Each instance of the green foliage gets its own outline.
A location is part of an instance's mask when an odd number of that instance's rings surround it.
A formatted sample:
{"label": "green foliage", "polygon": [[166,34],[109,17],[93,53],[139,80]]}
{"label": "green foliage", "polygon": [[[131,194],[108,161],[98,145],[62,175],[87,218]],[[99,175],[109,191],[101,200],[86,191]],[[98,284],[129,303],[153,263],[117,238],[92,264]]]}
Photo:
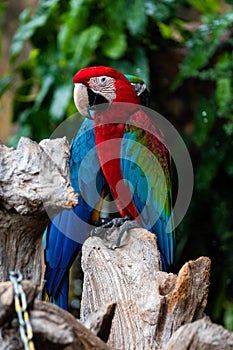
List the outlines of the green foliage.
{"label": "green foliage", "polygon": [[188,3],[193,6],[197,9],[202,13],[204,14],[208,14],[211,13],[216,14],[219,9],[220,4],[218,0],[188,0]]}
{"label": "green foliage", "polygon": [[224,322],[226,326],[229,330],[233,331],[233,303],[228,303],[226,306],[226,311],[224,317]]}
{"label": "green foliage", "polygon": [[[233,280],[233,257],[232,252],[233,232],[232,217],[233,137],[233,60],[231,31],[233,19],[233,5],[230,0],[227,10],[221,11],[221,2],[217,0],[145,0],[129,0],[121,1],[103,0],[96,2],[92,0],[40,0],[36,12],[32,14],[30,8],[24,10],[20,17],[20,25],[14,36],[11,48],[11,64],[10,71],[0,79],[0,96],[9,88],[15,96],[12,113],[19,126],[19,133],[9,140],[9,144],[15,145],[20,136],[28,136],[38,141],[49,136],[60,122],[76,112],[72,99],[72,77],[80,69],[89,65],[109,65],[125,73],[138,75],[150,85],[155,84],[155,78],[150,76],[150,68],[154,66],[153,52],[170,48],[181,48],[188,51],[188,55],[180,67],[180,72],[173,86],[173,90],[184,87],[186,82],[191,80],[208,87],[205,92],[201,94],[192,119],[193,131],[188,138],[189,148],[193,158],[195,174],[195,189],[191,206],[185,219],[177,230],[177,267],[185,261],[203,254],[210,256],[212,260],[212,277],[208,312],[215,321],[224,323],[229,329],[233,330],[233,302],[232,298]],[[189,13],[195,13],[200,25],[198,29],[193,31],[187,29]],[[27,41],[31,44],[31,51],[25,62],[19,60],[23,47]]]}
{"label": "green foliage", "polygon": [[39,2],[38,10],[34,16],[30,19],[30,13],[29,9],[24,10],[20,17],[20,26],[14,37],[13,42],[11,48],[11,60],[14,61],[18,56],[22,50],[25,41],[32,37],[38,28],[45,26],[50,18],[50,16],[59,0],[47,0]]}
{"label": "green foliage", "polygon": [[[147,19],[144,7],[144,1],[142,0],[137,0],[133,1],[129,1],[128,4],[128,9],[127,14],[128,12],[127,21],[127,25],[130,32],[133,35],[143,34],[145,30]],[[140,16],[138,15],[140,12]]]}
{"label": "green foliage", "polygon": [[[233,157],[232,149],[233,143],[232,139],[233,131],[233,82],[232,41],[231,36],[227,37],[227,30],[232,27],[233,13],[232,9],[220,15],[218,11],[220,6],[215,2],[188,1],[203,13],[203,24],[190,37],[186,43],[190,53],[180,67],[180,74],[173,88],[181,85],[188,78],[192,77],[198,80],[207,82],[212,89],[212,93],[207,92],[205,97],[200,95],[199,104],[195,116],[194,131],[191,138],[193,142],[196,156],[195,175],[195,189],[192,209],[185,229],[190,231],[187,246],[193,243],[197,234],[199,242],[198,246],[194,243],[191,249],[207,255],[212,258],[212,284],[215,291],[211,291],[215,298],[209,302],[209,311],[215,321],[223,320],[226,327],[233,330],[232,295],[233,258],[232,254],[233,244],[233,223],[231,214],[233,209],[232,197]],[[222,50],[218,53],[220,43],[222,43]]]}
{"label": "green foliage", "polygon": [[184,63],[181,66],[181,71],[179,76],[174,86],[175,87],[179,86],[182,82],[186,78],[199,76],[199,70],[206,66],[217,48],[220,40],[226,32],[227,29],[232,25],[233,17],[233,11],[229,11],[228,13],[221,15],[216,14],[214,18],[212,14],[211,16],[205,16],[205,22],[201,25],[197,31],[195,31],[186,44],[190,51],[188,56]]}

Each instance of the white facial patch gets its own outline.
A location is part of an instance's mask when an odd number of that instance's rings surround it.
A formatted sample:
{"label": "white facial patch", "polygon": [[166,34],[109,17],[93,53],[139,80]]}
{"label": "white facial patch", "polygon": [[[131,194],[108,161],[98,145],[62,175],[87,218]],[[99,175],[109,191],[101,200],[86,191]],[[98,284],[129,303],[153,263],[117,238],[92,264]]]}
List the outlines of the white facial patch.
{"label": "white facial patch", "polygon": [[100,76],[98,77],[94,77],[90,78],[89,83],[89,85],[93,92],[94,92],[101,95],[105,98],[111,103],[112,103],[116,96],[115,85],[115,79],[107,76]]}

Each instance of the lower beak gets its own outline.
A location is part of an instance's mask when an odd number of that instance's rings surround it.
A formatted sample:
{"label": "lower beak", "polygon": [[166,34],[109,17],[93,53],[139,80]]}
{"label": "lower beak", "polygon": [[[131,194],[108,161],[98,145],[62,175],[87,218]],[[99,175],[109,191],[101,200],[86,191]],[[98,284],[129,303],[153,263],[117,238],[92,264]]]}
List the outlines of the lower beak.
{"label": "lower beak", "polygon": [[80,83],[75,83],[74,86],[73,96],[75,105],[78,110],[82,116],[92,119],[90,112],[89,100],[87,88],[86,86]]}

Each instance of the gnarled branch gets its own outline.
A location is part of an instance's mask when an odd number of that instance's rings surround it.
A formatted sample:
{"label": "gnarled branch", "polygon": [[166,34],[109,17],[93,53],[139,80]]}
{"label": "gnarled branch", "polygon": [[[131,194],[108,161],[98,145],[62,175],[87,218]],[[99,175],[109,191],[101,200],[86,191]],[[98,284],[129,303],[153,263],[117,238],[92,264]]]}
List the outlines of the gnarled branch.
{"label": "gnarled branch", "polygon": [[42,263],[41,259],[42,249],[42,236],[45,229],[49,222],[49,216],[53,217],[55,213],[64,208],[70,208],[78,203],[77,196],[70,184],[69,171],[69,146],[66,138],[51,140],[44,140],[39,144],[27,138],[21,138],[16,149],[0,144],[0,258],[0,281],[8,281],[9,269],[20,270],[26,279],[30,279],[37,284],[41,284],[42,272]]}
{"label": "gnarled branch", "polygon": [[[26,294],[29,307],[29,313],[33,331],[33,338],[36,349],[51,350],[51,349],[62,350],[91,350],[93,349],[106,350],[110,348],[99,338],[95,334],[85,327],[69,313],[50,303],[46,303],[35,299],[37,295],[37,288],[29,281],[23,281],[22,285],[23,289]],[[4,350],[10,348],[13,350],[23,350],[22,344],[19,332],[19,327],[16,314],[14,310],[14,296],[12,282],[4,282],[0,284],[0,326],[2,339],[0,342],[0,350]],[[103,318],[106,316],[103,313]]]}

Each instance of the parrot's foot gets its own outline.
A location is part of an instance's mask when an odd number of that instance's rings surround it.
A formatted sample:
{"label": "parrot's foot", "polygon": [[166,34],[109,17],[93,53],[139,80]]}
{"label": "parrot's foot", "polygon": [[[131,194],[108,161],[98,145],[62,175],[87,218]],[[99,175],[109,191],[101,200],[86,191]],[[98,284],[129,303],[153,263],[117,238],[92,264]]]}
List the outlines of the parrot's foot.
{"label": "parrot's foot", "polygon": [[100,227],[96,227],[90,232],[90,236],[92,237],[96,236],[102,238],[104,241],[106,246],[107,246],[112,249],[118,248],[119,247],[125,243],[127,243],[124,238],[124,242],[122,242],[123,238],[123,236],[128,235],[128,231],[131,229],[135,228],[139,228],[141,227],[137,221],[129,219],[128,217],[124,218],[115,218],[107,222],[103,225]]}

